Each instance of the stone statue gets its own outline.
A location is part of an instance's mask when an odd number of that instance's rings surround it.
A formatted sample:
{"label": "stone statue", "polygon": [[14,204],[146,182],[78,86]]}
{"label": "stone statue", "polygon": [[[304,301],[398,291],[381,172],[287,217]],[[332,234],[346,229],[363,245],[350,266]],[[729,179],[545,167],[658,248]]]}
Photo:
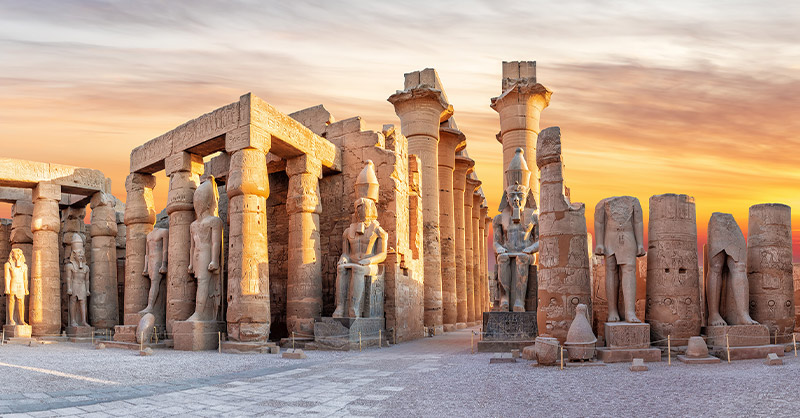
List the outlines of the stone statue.
{"label": "stone statue", "polygon": [[354,222],[343,232],[343,253],[337,264],[336,293],[336,308],[332,316],[337,319],[346,315],[354,318],[361,317],[365,296],[365,277],[378,275],[379,264],[385,260],[387,255],[388,235],[377,220],[378,183],[373,162],[369,159],[365,168],[360,172],[355,185],[357,199],[354,203],[355,209]]}
{"label": "stone statue", "polygon": [[[714,326],[759,324],[749,316],[749,284],[746,269],[746,243],[742,232],[731,214],[714,212],[709,220],[708,229],[708,269],[706,285],[706,296],[708,308],[708,326]],[[721,298],[724,279],[727,283],[728,302],[721,310]]]}
{"label": "stone statue", "polygon": [[620,287],[622,288],[625,323],[641,323],[635,312],[636,292],[636,258],[645,255],[643,236],[643,222],[642,209],[637,198],[629,196],[607,198],[600,201],[595,210],[595,232],[597,243],[595,249],[595,254],[605,256],[606,274],[606,294],[608,305],[608,315],[607,322],[620,322],[620,317],[617,300]]}
{"label": "stone statue", "polygon": [[492,224],[494,233],[493,239],[495,252],[497,256],[497,275],[500,311],[508,311],[511,303],[514,312],[524,312],[527,292],[529,268],[534,261],[533,253],[539,251],[539,227],[535,201],[530,188],[531,173],[528,168],[522,149],[518,148],[506,171],[508,186],[503,193],[499,210],[501,213],[494,217]]}
{"label": "stone statue", "polygon": [[[8,261],[4,264],[5,280],[5,293],[7,296],[7,312],[6,325],[29,325],[24,321],[25,303],[25,296],[29,294],[28,283],[28,269],[24,255],[21,249],[15,248],[10,252]],[[16,322],[14,319],[14,310],[16,304],[18,315]]]}
{"label": "stone statue", "polygon": [[142,315],[153,312],[154,306],[158,298],[162,280],[167,271],[169,230],[165,227],[169,218],[165,216],[156,223],[155,228],[146,236],[145,259],[145,269],[142,274],[149,277],[150,281],[150,287],[147,306],[138,313]]}
{"label": "stone statue", "polygon": [[71,242],[71,255],[65,269],[67,288],[67,293],[69,296],[69,325],[73,327],[84,326],[89,326],[87,322],[87,299],[90,294],[89,267],[86,262],[84,246],[83,241],[79,234],[73,234]]}
{"label": "stone statue", "polygon": [[196,304],[194,312],[186,321],[214,321],[218,319],[222,296],[221,269],[223,233],[224,222],[218,216],[218,203],[219,197],[217,187],[213,175],[209,178],[201,183],[194,193],[193,202],[196,215],[196,220],[191,223],[190,228],[191,242],[188,272],[194,275],[197,281]]}

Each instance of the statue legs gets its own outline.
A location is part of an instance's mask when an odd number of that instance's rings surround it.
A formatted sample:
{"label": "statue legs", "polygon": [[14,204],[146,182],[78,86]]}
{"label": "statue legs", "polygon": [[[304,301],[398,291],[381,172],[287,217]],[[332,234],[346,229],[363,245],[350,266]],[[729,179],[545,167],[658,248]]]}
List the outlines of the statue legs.
{"label": "statue legs", "polygon": [[335,286],[336,290],[336,308],[331,317],[338,318],[344,317],[350,281],[351,271],[345,264],[339,264],[337,267],[337,274]]}
{"label": "statue legs", "polygon": [[608,317],[607,322],[618,322],[620,318],[618,307],[618,296],[620,285],[622,289],[624,307],[624,317],[626,322],[635,323],[639,323],[642,321],[635,315],[636,281],[636,275],[635,264],[617,264],[616,257],[613,255],[605,258],[606,266],[606,294],[608,306]]}
{"label": "statue legs", "polygon": [[513,309],[514,312],[525,312],[525,299],[527,295],[528,276],[531,256],[526,254],[516,255],[516,276],[514,282],[514,289],[515,291]]}
{"label": "statue legs", "polygon": [[17,298],[13,295],[9,295],[7,299],[7,325],[17,325],[13,315],[15,310],[15,302],[18,302],[17,304],[19,313],[20,322],[22,322],[22,325],[27,325],[24,321],[24,304],[17,300]]}
{"label": "statue legs", "polygon": [[196,308],[194,313],[186,321],[207,321],[208,319],[206,313],[208,308],[209,298],[209,288],[211,281],[211,273],[203,272],[197,276]]}
{"label": "statue legs", "polygon": [[70,310],[69,314],[70,322],[70,326],[74,327],[83,326],[88,326],[86,315],[86,300],[80,300],[75,296],[70,296]]}
{"label": "statue legs", "polygon": [[24,309],[25,308],[24,301],[24,297],[22,298],[17,298],[13,297],[10,299],[17,299],[16,303],[18,312],[19,322],[23,325],[29,325],[25,322]]}
{"label": "statue legs", "polygon": [[370,272],[370,268],[363,266],[352,267],[350,282],[349,295],[349,309],[348,313],[350,317],[361,317],[363,303],[364,299],[365,281],[365,277]]}
{"label": "statue legs", "polygon": [[722,271],[726,261],[727,256],[724,252],[720,252],[712,257],[709,262],[709,271],[707,276],[706,291],[706,295],[708,307],[708,324],[711,326],[724,326],[728,324],[722,317],[720,313],[720,303],[722,284]]}
{"label": "statue legs", "polygon": [[163,275],[157,272],[155,279],[151,279],[151,284],[149,292],[148,301],[146,308],[140,311],[139,314],[153,313],[152,312],[154,308],[160,287],[161,280]]}
{"label": "statue legs", "polygon": [[737,262],[731,256],[726,256],[729,275],[729,279],[731,282],[730,290],[732,291],[736,307],[728,307],[733,309],[733,318],[736,325],[742,325],[759,324],[749,316],[749,284],[746,272],[746,268],[744,260]]}
{"label": "statue legs", "polygon": [[510,257],[506,254],[500,254],[497,258],[497,264],[499,289],[500,311],[508,311],[509,307],[509,293],[511,289],[511,280]]}

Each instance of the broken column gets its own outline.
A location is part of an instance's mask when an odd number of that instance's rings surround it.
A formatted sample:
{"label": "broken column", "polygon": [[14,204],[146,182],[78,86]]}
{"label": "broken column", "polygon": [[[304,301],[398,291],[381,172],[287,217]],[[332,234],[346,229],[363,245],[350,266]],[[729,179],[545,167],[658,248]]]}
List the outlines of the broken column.
{"label": "broken column", "polygon": [[466,327],[468,321],[467,306],[468,308],[467,293],[467,274],[468,268],[467,264],[465,217],[465,200],[466,179],[468,174],[474,165],[474,161],[469,158],[458,154],[455,158],[455,165],[453,181],[454,218],[456,230],[455,238],[456,248],[455,258],[456,262],[457,319],[457,328],[461,329]]}
{"label": "broken column", "polygon": [[645,318],[651,326],[651,339],[655,341],[665,340],[669,335],[674,345],[686,345],[691,337],[700,335],[702,325],[699,280],[696,215],[694,198],[683,194],[664,194],[651,196],[649,203],[649,214],[646,295],[647,300]]}
{"label": "broken column", "polygon": [[286,206],[289,217],[287,302],[287,327],[289,332],[301,338],[314,338],[314,318],[321,317],[322,303],[321,257],[319,215],[321,211],[319,192],[319,180],[321,176],[321,162],[311,155],[303,155],[287,161],[286,172],[289,177],[289,186]]}
{"label": "broken column", "polygon": [[119,312],[118,307],[116,238],[117,232],[116,213],[114,207],[115,202],[114,198],[110,193],[98,192],[91,197],[91,224],[90,228],[91,244],[90,290],[91,294],[88,306],[89,316],[92,326],[103,329],[111,329],[119,323]]}
{"label": "broken column", "polygon": [[441,263],[443,316],[444,332],[455,331],[458,320],[458,315],[456,259],[456,231],[454,189],[455,154],[466,146],[465,135],[460,131],[450,127],[442,127],[439,132],[440,138],[438,150],[440,231],[441,235]]}
{"label": "broken column", "polygon": [[563,344],[578,304],[585,304],[591,313],[591,293],[585,208],[583,203],[571,203],[564,193],[564,183],[561,151],[560,128],[551,127],[542,131],[538,137],[536,151],[536,161],[541,173],[540,208],[539,218],[540,226],[539,241],[538,298],[537,321],[539,334],[555,337]]}
{"label": "broken column", "polygon": [[138,325],[140,318],[139,312],[147,306],[150,281],[143,273],[146,269],[146,262],[145,258],[147,236],[153,229],[156,214],[153,201],[153,189],[155,185],[155,177],[149,174],[131,173],[126,180],[126,188],[127,194],[124,219],[126,227],[125,248],[125,283],[123,324],[130,326]]}
{"label": "broken column", "polygon": [[452,109],[441,89],[436,72],[432,69],[405,74],[405,89],[389,97],[388,101],[394,105],[396,113],[401,120],[401,131],[408,141],[408,154],[418,156],[421,163],[423,219],[424,273],[424,326],[433,329],[435,333],[441,333],[443,329],[440,224],[439,207],[438,156],[439,126],[452,115]]}
{"label": "broken column", "polygon": [[193,204],[194,193],[199,183],[199,177],[203,172],[204,165],[201,156],[184,152],[179,152],[165,158],[165,172],[170,178],[166,209],[169,219],[169,235],[167,281],[167,304],[166,308],[167,326],[167,333],[172,336],[174,321],[184,321],[195,312],[196,282],[188,271],[190,256],[189,246],[191,242],[190,225],[195,219],[195,212]]}
{"label": "broken column", "polygon": [[226,151],[230,153],[230,167],[227,181],[228,217],[230,227],[228,261],[228,283],[227,330],[229,339],[239,342],[254,342],[265,343],[269,336],[271,320],[270,309],[267,210],[266,200],[269,196],[269,179],[266,161],[266,154],[270,148],[270,137],[257,131],[252,126],[245,126],[238,135],[229,134],[226,141]]}
{"label": "broken column", "polygon": [[60,220],[58,203],[61,198],[61,187],[55,183],[41,182],[33,190],[33,213],[31,223],[31,230],[33,234],[33,246],[30,276],[30,288],[29,323],[32,327],[32,336],[48,336],[59,335],[61,330],[59,243]]}
{"label": "broken column", "polygon": [[[503,168],[508,167],[515,154],[516,148],[522,148],[529,167],[533,167],[535,162],[537,136],[539,132],[539,122],[541,111],[548,106],[552,92],[536,81],[536,61],[503,61],[502,66],[502,95],[491,99],[491,107],[499,113],[501,129],[497,138],[503,147]],[[536,198],[539,194],[539,187],[538,174],[531,181]],[[508,186],[504,181],[503,188]]]}
{"label": "broken column", "polygon": [[791,207],[782,204],[768,203],[750,206],[749,213],[747,252],[747,273],[750,289],[749,294],[750,312],[751,318],[768,327],[771,335],[777,334],[778,343],[791,342],[795,323],[793,299],[794,295],[792,261]]}
{"label": "broken column", "polygon": [[477,286],[475,280],[478,270],[475,265],[476,256],[477,232],[476,222],[473,216],[475,203],[475,193],[481,182],[470,173],[466,178],[466,184],[464,200],[465,206],[465,249],[467,269],[466,285],[467,289],[467,307],[468,325],[473,326],[478,324],[481,320],[480,316],[475,314],[479,311],[476,307],[479,300],[479,295],[475,293]]}

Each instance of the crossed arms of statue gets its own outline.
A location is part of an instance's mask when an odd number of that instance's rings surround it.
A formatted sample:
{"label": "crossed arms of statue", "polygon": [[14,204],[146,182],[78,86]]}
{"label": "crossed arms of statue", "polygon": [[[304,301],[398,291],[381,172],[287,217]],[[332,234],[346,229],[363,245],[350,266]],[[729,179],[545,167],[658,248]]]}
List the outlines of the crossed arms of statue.
{"label": "crossed arms of statue", "polygon": [[[536,214],[531,214],[526,225],[525,234],[531,238],[532,244],[524,248],[521,252],[528,254],[532,254],[539,251],[539,237],[538,218]],[[492,221],[493,231],[493,240],[495,252],[497,255],[505,253],[509,251],[502,244],[504,241],[504,231],[502,221],[502,213],[495,216]]]}
{"label": "crossed arms of statue", "polygon": [[[383,228],[376,224],[375,233],[378,234],[373,250],[373,255],[357,261],[358,264],[364,266],[382,263],[387,258],[388,244],[388,233]],[[348,235],[350,228],[347,228],[343,234],[343,246],[342,255],[339,260],[338,264],[354,263],[348,255],[351,251]]]}
{"label": "crossed arms of statue", "polygon": [[[74,285],[73,283],[75,275],[75,271],[76,267],[70,263],[65,268],[67,288],[67,295],[74,295],[73,289]],[[86,296],[90,296],[90,290],[88,277],[84,280],[84,284],[86,288]]]}

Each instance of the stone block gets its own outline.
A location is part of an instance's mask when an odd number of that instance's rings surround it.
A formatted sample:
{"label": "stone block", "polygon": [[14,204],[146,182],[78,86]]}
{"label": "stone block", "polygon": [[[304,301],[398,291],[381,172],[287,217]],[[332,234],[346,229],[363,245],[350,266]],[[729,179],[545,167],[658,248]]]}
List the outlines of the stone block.
{"label": "stone block", "polygon": [[4,334],[6,339],[13,338],[31,338],[32,328],[30,325],[4,325],[3,328]]}
{"label": "stone block", "polygon": [[634,358],[632,361],[632,365],[630,366],[630,370],[636,372],[643,371],[647,371],[648,367],[644,364],[644,359],[640,358]]}
{"label": "stone block", "polygon": [[379,345],[379,335],[383,340],[382,345],[385,345],[386,337],[383,318],[338,318],[324,317],[315,321],[314,326],[315,341],[315,346],[320,349],[335,350],[359,350],[359,332],[360,332],[361,347],[375,346]]}
{"label": "stone block", "polygon": [[536,312],[483,312],[483,341],[527,341],[534,340],[538,333],[536,316]]}
{"label": "stone block", "polygon": [[66,333],[69,338],[79,338],[84,339],[89,338],[89,339],[93,338],[94,327],[88,326],[78,326],[76,327],[70,326],[66,328]]}
{"label": "stone block", "polygon": [[165,174],[169,176],[178,171],[185,171],[193,173],[202,173],[204,169],[203,157],[199,155],[185,152],[179,152],[168,156],[165,160]]}
{"label": "stone block", "polygon": [[648,362],[654,362],[661,361],[661,350],[657,348],[635,349],[616,349],[604,347],[599,347],[597,350],[597,358],[605,363],[629,362],[636,358],[641,358]]}
{"label": "stone block", "polygon": [[[784,356],[784,345],[771,345],[730,347],[730,360],[764,359],[769,353],[774,353],[779,356]],[[724,346],[710,350],[711,354],[723,360],[728,360],[728,352]]]}
{"label": "stone block", "polygon": [[289,359],[306,359],[307,357],[302,349],[288,349],[282,354],[282,358]]}
{"label": "stone block", "polygon": [[647,349],[650,345],[650,325],[646,323],[606,322],[604,335],[606,343],[606,347],[610,348],[629,349]]}
{"label": "stone block", "polygon": [[55,183],[41,182],[38,186],[33,189],[32,196],[33,201],[36,201],[38,199],[61,200],[61,186]]}
{"label": "stone block", "polygon": [[768,328],[764,325],[758,324],[754,325],[713,326],[704,327],[704,332],[707,336],[707,342],[709,346],[726,348],[726,334],[727,336],[727,342],[730,347],[743,347],[767,345],[770,344],[770,334]]}
{"label": "stone block", "polygon": [[260,150],[266,152],[270,151],[271,143],[271,136],[259,127],[252,125],[246,125],[227,133],[225,137],[225,148],[226,152],[231,153],[244,149],[251,148]]}
{"label": "stone block", "polygon": [[135,343],[136,341],[136,333],[137,325],[118,325],[114,327],[114,341],[118,342]]}
{"label": "stone block", "polygon": [[683,355],[678,355],[677,358],[680,362],[688,364],[713,364],[720,363],[721,360],[717,357],[712,356],[700,357],[694,357]]}
{"label": "stone block", "polygon": [[512,358],[520,358],[520,349],[513,349],[512,348],[511,353]]}
{"label": "stone block", "polygon": [[184,351],[197,351],[218,349],[219,344],[220,332],[225,329],[225,324],[220,322],[212,321],[176,321],[173,325],[173,331],[174,349]]}
{"label": "stone block", "polygon": [[508,363],[516,363],[516,358],[512,356],[514,355],[510,355],[507,353],[498,353],[490,359],[489,364]]}
{"label": "stone block", "polygon": [[766,358],[765,363],[766,364],[771,366],[782,365],[783,365],[783,359],[779,357],[776,353],[769,353]]}
{"label": "stone block", "polygon": [[279,348],[275,343],[263,342],[250,342],[228,341],[222,341],[222,352],[228,353],[239,354],[261,353],[264,354],[277,354],[280,352]]}

